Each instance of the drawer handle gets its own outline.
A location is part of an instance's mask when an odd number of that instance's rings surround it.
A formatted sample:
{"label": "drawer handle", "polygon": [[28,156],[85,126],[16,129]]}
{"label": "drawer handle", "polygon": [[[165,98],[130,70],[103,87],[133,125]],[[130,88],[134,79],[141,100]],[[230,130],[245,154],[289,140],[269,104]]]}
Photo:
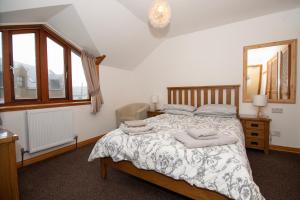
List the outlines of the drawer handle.
{"label": "drawer handle", "polygon": [[251,132],[251,136],[258,136],[258,133],[254,132]]}
{"label": "drawer handle", "polygon": [[258,142],[251,142],[252,145],[258,145]]}
{"label": "drawer handle", "polygon": [[253,123],[251,123],[251,127],[258,127],[260,125]]}

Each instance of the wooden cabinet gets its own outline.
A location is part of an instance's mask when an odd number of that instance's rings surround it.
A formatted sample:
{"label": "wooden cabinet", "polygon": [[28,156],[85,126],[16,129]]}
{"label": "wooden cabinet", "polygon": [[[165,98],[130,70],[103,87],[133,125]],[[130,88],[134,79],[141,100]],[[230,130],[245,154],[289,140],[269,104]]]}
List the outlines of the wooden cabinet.
{"label": "wooden cabinet", "polygon": [[19,200],[18,179],[16,161],[15,142],[18,138],[18,136],[8,131],[1,129],[0,130],[0,199],[3,200]]}
{"label": "wooden cabinet", "polygon": [[240,115],[239,117],[241,121],[243,128],[245,136],[245,141],[247,149],[248,148],[252,148],[257,149],[264,150],[265,154],[269,154],[269,130],[271,119],[267,118],[269,117],[265,117],[257,118],[256,116],[248,115]]}
{"label": "wooden cabinet", "polygon": [[148,119],[150,117],[152,117],[165,113],[159,110],[155,110],[157,111],[148,111],[147,114]]}

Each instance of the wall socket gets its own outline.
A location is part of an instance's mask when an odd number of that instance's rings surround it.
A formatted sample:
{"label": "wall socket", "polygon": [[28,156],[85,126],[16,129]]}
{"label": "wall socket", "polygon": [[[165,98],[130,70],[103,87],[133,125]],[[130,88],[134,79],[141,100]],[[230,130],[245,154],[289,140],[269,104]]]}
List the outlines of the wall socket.
{"label": "wall socket", "polygon": [[283,108],[272,108],[272,113],[283,113]]}
{"label": "wall socket", "polygon": [[272,136],[279,137],[281,136],[281,132],[276,130],[274,131],[272,131],[271,134]]}

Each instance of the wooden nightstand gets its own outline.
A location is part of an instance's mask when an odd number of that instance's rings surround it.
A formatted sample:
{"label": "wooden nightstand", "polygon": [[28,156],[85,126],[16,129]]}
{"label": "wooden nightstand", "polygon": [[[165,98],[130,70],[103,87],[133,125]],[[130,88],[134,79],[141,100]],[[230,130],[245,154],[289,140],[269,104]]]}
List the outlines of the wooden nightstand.
{"label": "wooden nightstand", "polygon": [[0,178],[1,176],[0,183],[0,199],[14,200],[18,200],[19,199],[18,178],[16,162],[16,160],[15,143],[18,138],[18,136],[10,132],[3,129],[0,129]]}
{"label": "wooden nightstand", "polygon": [[165,113],[159,110],[155,110],[157,111],[148,111],[147,114],[148,119],[150,117],[152,117]]}
{"label": "wooden nightstand", "polygon": [[248,148],[252,148],[257,149],[264,150],[265,154],[269,154],[269,132],[271,119],[267,117],[263,117],[259,118],[253,115],[240,115],[239,117],[241,121],[243,128],[245,136],[245,141],[247,149]]}

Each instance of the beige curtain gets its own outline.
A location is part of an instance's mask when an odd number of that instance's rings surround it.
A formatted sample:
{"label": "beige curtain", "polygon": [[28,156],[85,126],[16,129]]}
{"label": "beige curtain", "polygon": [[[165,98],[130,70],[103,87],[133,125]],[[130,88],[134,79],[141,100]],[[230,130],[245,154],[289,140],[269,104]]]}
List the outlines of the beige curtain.
{"label": "beige curtain", "polygon": [[95,57],[94,57],[90,55],[86,52],[82,51],[81,56],[83,67],[87,83],[89,93],[91,97],[92,112],[95,113],[99,112],[101,107],[104,102],[103,103],[103,98],[101,93],[100,86],[99,77],[97,73],[97,67],[95,63],[96,60]]}

